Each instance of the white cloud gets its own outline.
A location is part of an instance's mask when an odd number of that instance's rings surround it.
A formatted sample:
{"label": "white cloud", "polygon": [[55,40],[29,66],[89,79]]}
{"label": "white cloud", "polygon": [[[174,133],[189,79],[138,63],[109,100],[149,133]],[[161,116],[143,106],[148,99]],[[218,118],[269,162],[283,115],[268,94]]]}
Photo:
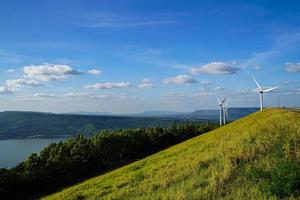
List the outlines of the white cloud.
{"label": "white cloud", "polygon": [[100,75],[102,71],[101,70],[93,69],[92,70],[88,70],[87,73],[93,75]]}
{"label": "white cloud", "polygon": [[192,68],[191,71],[191,73],[196,75],[197,74],[203,73],[216,75],[220,74],[222,75],[235,74],[241,68],[236,67],[236,63],[232,63],[216,62],[211,62],[213,63],[206,64],[202,66],[196,68]]}
{"label": "white cloud", "polygon": [[109,89],[120,88],[118,89],[123,88],[129,87],[132,85],[128,82],[108,82],[104,83],[97,83],[90,85],[85,85],[84,88],[87,89],[92,89],[96,90],[101,89]]}
{"label": "white cloud", "polygon": [[[75,75],[90,74],[97,75],[101,73],[101,71],[96,69],[92,69],[87,71],[77,70],[72,68],[71,66],[63,64],[55,64],[43,63],[45,64],[37,65],[31,65],[23,67],[23,74],[21,78],[7,80],[5,83],[5,87],[10,91],[15,91],[19,90],[19,88],[23,87],[36,86],[43,85],[39,82],[41,81],[45,82],[55,80],[61,80],[65,79],[70,75]],[[10,69],[6,72],[13,72],[16,70],[14,69]],[[4,89],[2,88],[3,92],[1,93],[4,93]]]}
{"label": "white cloud", "polygon": [[300,63],[287,63],[285,67],[285,70],[288,72],[300,72]]}
{"label": "white cloud", "polygon": [[244,95],[256,93],[258,92],[257,88],[251,89],[245,88],[247,89],[242,89],[234,92],[232,93],[239,95]]}
{"label": "white cloud", "polygon": [[219,91],[225,91],[227,89],[219,86],[217,87],[215,87],[214,90]]}
{"label": "white cloud", "polygon": [[95,98],[95,95],[81,92],[69,92],[71,93],[66,93],[62,96],[69,97],[86,97]]}
{"label": "white cloud", "polygon": [[50,98],[54,98],[58,96],[55,94],[40,93],[35,93],[34,96],[35,97],[41,97]]}
{"label": "white cloud", "polygon": [[15,79],[7,80],[5,83],[5,85],[9,88],[17,88],[24,87],[33,86],[37,86],[41,85],[38,81],[34,80],[27,79],[23,78],[18,78],[20,79]]}
{"label": "white cloud", "polygon": [[12,94],[14,91],[14,89],[9,88],[5,86],[0,86],[0,94]]}
{"label": "white cloud", "polygon": [[117,96],[115,96],[114,100],[118,101],[127,102],[131,102],[136,100],[138,98],[134,96],[131,96],[125,93],[122,93]]}
{"label": "white cloud", "polygon": [[66,93],[63,95],[64,97],[77,98],[87,98],[96,99],[105,100],[122,101],[132,101],[138,98],[136,97],[130,96],[124,93],[118,94],[117,95],[107,94],[96,95],[82,92],[69,92],[71,93]]}
{"label": "white cloud", "polygon": [[69,92],[71,93],[66,93],[63,95],[64,97],[77,98],[88,98],[95,99],[108,100],[113,98],[112,96],[107,94],[97,95],[81,92]]}
{"label": "white cloud", "polygon": [[151,81],[149,78],[146,78],[141,81],[140,82],[138,86],[140,88],[154,88],[155,86]]}
{"label": "white cloud", "polygon": [[197,83],[197,81],[191,77],[187,75],[179,75],[175,77],[171,77],[164,79],[164,83],[167,84],[188,84]]}
{"label": "white cloud", "polygon": [[199,92],[198,92],[193,95],[196,97],[201,97],[209,96],[213,96],[217,95],[213,92],[203,91]]}
{"label": "white cloud", "polygon": [[38,65],[34,65],[26,66],[23,68],[24,76],[31,79],[42,81],[61,80],[66,79],[68,75],[76,75],[83,74],[84,72],[77,70],[74,69],[68,65],[57,64],[53,64],[43,63],[45,64]]}
{"label": "white cloud", "polygon": [[187,94],[179,92],[168,92],[163,95],[164,97],[175,98],[180,98],[188,96],[187,95]]}

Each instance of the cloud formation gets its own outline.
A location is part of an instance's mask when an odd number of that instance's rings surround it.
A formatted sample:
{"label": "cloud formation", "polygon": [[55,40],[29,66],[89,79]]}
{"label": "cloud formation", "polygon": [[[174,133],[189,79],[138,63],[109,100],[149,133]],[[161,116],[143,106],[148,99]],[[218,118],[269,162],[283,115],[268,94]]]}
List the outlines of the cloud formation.
{"label": "cloud formation", "polygon": [[219,91],[225,91],[226,89],[226,88],[218,86],[214,88],[214,90]]}
{"label": "cloud formation", "polygon": [[43,63],[45,64],[37,65],[31,65],[23,67],[24,77],[31,79],[42,81],[62,80],[66,79],[68,75],[77,75],[84,74],[84,72],[77,70],[73,69],[72,67],[68,65],[59,64],[55,64]]}
{"label": "cloud formation", "polygon": [[101,70],[93,69],[92,70],[88,70],[87,73],[93,75],[100,75],[102,71]]}
{"label": "cloud formation", "polygon": [[19,79],[15,79],[7,80],[5,83],[5,85],[9,88],[13,88],[28,87],[28,86],[30,87],[37,86],[41,85],[38,81],[24,78],[17,78]]}
{"label": "cloud formation", "polygon": [[203,73],[215,75],[224,75],[235,74],[238,70],[239,72],[240,68],[235,66],[235,64],[234,63],[216,62],[212,62],[199,67],[193,68],[190,69],[191,73],[195,75],[198,74]]}
{"label": "cloud formation", "polygon": [[69,92],[71,93],[66,93],[62,96],[64,97],[75,98],[87,98],[101,100],[117,101],[121,101],[125,102],[132,101],[137,99],[137,97],[131,96],[127,95],[129,94],[122,93],[113,95],[111,94],[104,94],[98,95],[81,92]]}
{"label": "cloud formation", "polygon": [[287,63],[285,67],[285,70],[288,72],[300,72],[300,63]]}
{"label": "cloud formation", "polygon": [[149,78],[146,78],[141,81],[140,82],[138,86],[140,88],[152,88],[156,87],[151,81]]}
{"label": "cloud formation", "polygon": [[70,93],[66,93],[62,96],[64,97],[77,98],[84,98],[99,99],[105,100],[112,99],[112,96],[107,94],[98,95],[92,94],[81,92],[68,92]]}
{"label": "cloud formation", "polygon": [[34,96],[35,97],[52,98],[56,98],[58,96],[56,94],[52,94],[42,93],[35,93]]}
{"label": "cloud formation", "polygon": [[177,75],[179,76],[171,77],[164,79],[164,83],[167,84],[188,84],[197,83],[197,81],[191,77],[187,75]]}
{"label": "cloud formation", "polygon": [[0,86],[0,94],[11,94],[15,91],[14,90],[5,86]]}
{"label": "cloud formation", "polygon": [[103,89],[112,89],[119,88],[117,89],[129,87],[132,85],[128,82],[107,82],[105,83],[97,83],[90,85],[85,85],[84,88],[87,89],[92,89],[96,90]]}
{"label": "cloud formation", "polygon": [[74,69],[74,68],[68,65],[64,64],[55,64],[43,63],[45,64],[37,65],[33,65],[25,66],[23,69],[24,77],[30,79],[47,82],[45,81],[63,80],[67,78],[68,76],[73,75],[81,75],[85,74],[98,75],[101,73],[101,70],[95,69],[93,69],[86,71]]}

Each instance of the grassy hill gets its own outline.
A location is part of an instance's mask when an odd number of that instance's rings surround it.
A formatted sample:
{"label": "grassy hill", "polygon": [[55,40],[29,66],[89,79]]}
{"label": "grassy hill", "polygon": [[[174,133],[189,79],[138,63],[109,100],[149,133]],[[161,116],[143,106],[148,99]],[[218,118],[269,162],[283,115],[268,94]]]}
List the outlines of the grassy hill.
{"label": "grassy hill", "polygon": [[174,146],[139,161],[100,176],[90,179],[79,184],[42,199],[101,199],[256,199],[300,199],[300,113],[277,109],[267,109],[262,112],[258,112],[208,133]]}

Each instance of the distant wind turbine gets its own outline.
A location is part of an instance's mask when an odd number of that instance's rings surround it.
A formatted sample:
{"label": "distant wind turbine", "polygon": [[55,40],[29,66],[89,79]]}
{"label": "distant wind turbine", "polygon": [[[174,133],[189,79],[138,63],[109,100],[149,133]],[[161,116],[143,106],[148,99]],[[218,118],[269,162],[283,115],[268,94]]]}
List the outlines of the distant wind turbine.
{"label": "distant wind turbine", "polygon": [[207,91],[208,87],[208,83],[206,80],[205,85],[205,104],[206,114],[207,112]]}
{"label": "distant wind turbine", "polygon": [[254,81],[258,87],[258,91],[260,95],[260,110],[264,109],[263,108],[263,93],[266,93],[278,88],[279,88],[279,86],[275,87],[272,87],[267,89],[263,89],[256,80],[253,76],[252,77]]}
{"label": "distant wind turbine", "polygon": [[207,106],[208,108],[208,104],[207,100],[208,94],[207,89],[208,91],[208,86],[210,83],[210,81],[206,80],[200,82],[204,85],[204,89],[205,93],[204,91],[205,101],[205,108],[206,114],[208,109]]}
{"label": "distant wind turbine", "polygon": [[225,126],[226,122],[226,116],[229,121],[228,111],[227,113],[227,111],[228,107],[227,107],[229,100],[229,98],[227,98],[227,100],[223,106],[223,122]]}
{"label": "distant wind turbine", "polygon": [[219,115],[220,119],[219,118],[220,126],[222,126],[222,118],[223,106],[227,98],[228,97],[224,97],[221,102],[220,100],[217,96],[217,98],[219,105],[220,111]]}

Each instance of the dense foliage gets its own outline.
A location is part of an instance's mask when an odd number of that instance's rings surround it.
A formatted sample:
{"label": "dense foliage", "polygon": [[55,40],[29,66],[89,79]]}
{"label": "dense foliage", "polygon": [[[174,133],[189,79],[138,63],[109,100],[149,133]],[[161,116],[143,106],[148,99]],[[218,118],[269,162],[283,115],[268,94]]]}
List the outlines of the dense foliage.
{"label": "dense foliage", "polygon": [[51,144],[42,151],[39,155],[33,154],[26,160],[13,169],[0,169],[0,199],[18,199],[36,196],[53,191],[62,187],[80,180],[112,169],[130,162],[177,143],[214,129],[217,125],[205,123],[201,124],[187,123],[183,124],[174,124],[168,128],[147,128],[125,129],[114,131],[104,131],[89,138],[80,135],[75,138],[63,142]]}
{"label": "dense foliage", "polygon": [[72,135],[81,134],[89,136],[105,129],[110,129],[114,130],[122,128],[133,128],[144,127],[144,128],[156,126],[163,127],[167,127],[173,124],[171,123],[183,121],[183,119],[178,119],[146,117],[136,117],[114,116],[81,115],[71,114],[36,113],[34,112],[0,112],[0,139],[33,138],[33,137],[46,138],[66,137]]}

